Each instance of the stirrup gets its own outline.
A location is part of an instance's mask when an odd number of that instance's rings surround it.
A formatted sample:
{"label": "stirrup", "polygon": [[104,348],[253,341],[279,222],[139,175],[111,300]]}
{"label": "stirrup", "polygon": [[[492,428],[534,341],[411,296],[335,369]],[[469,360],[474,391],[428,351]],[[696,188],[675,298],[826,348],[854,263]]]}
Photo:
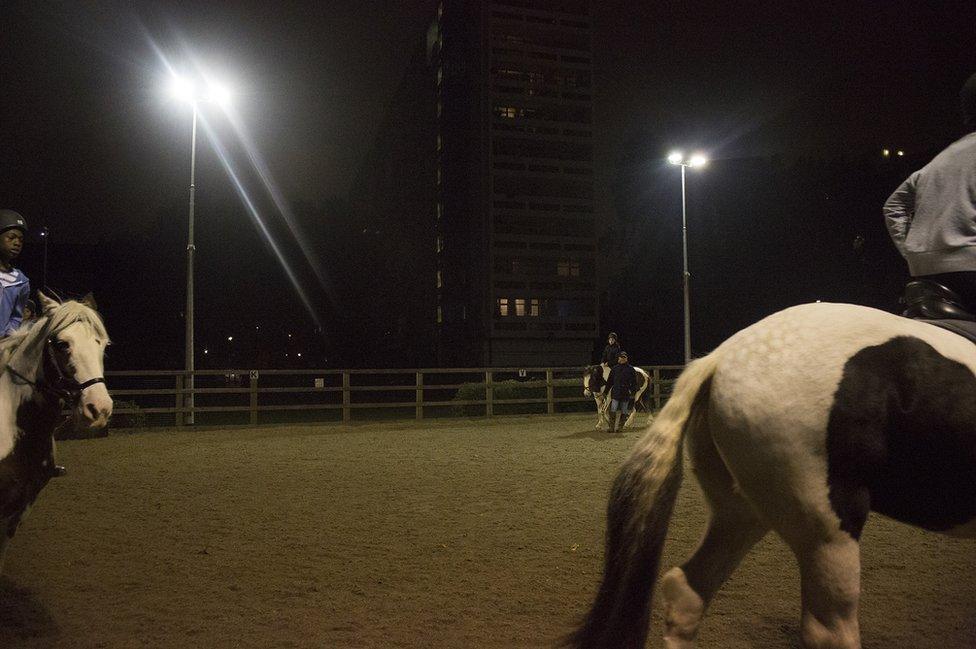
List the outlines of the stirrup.
{"label": "stirrup", "polygon": [[958,294],[941,284],[931,280],[918,279],[910,281],[906,286],[903,300],[906,306],[903,316],[915,319],[950,319],[970,321],[976,321],[976,316],[967,310]]}

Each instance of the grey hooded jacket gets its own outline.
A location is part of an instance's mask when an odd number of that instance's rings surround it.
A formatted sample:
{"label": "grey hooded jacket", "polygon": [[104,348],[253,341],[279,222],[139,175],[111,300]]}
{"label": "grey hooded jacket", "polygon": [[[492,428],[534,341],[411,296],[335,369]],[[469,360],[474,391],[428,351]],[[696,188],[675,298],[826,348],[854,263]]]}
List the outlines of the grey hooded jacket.
{"label": "grey hooded jacket", "polygon": [[899,251],[908,263],[912,277],[959,271],[976,271],[976,133],[971,133],[950,145],[923,168],[913,173],[886,201],[883,211],[889,233]]}

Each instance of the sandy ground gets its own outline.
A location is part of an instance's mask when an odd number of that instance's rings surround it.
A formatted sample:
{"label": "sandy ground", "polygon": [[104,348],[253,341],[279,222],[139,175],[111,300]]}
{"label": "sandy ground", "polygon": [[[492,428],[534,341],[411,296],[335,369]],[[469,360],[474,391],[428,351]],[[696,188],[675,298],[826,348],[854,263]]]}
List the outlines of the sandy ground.
{"label": "sandy ground", "polygon": [[[549,647],[572,626],[589,604],[601,570],[604,504],[611,476],[638,433],[614,436],[592,431],[593,417],[578,415],[416,423],[144,433],[61,443],[60,453],[71,474],[50,484],[12,542],[0,588],[0,647],[209,647]],[[862,632],[867,649],[976,647],[976,546],[873,517],[864,536]],[[701,648],[798,647],[799,581],[792,558],[780,541],[771,535],[753,551],[717,598],[701,631]],[[705,511],[693,479],[686,477],[666,549],[665,566],[682,561],[701,533]],[[659,647],[659,620],[655,615],[650,646]]]}

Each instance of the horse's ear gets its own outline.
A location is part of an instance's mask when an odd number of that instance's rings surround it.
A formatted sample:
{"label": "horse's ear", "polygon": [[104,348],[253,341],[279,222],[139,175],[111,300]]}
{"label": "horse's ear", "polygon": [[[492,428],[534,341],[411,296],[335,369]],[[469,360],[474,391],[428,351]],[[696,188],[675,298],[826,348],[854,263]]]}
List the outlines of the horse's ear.
{"label": "horse's ear", "polygon": [[86,306],[93,310],[97,310],[97,306],[92,292],[88,292],[80,301],[81,303]]}
{"label": "horse's ear", "polygon": [[46,316],[50,315],[59,306],[59,302],[49,297],[42,292],[38,290],[38,298],[42,314]]}

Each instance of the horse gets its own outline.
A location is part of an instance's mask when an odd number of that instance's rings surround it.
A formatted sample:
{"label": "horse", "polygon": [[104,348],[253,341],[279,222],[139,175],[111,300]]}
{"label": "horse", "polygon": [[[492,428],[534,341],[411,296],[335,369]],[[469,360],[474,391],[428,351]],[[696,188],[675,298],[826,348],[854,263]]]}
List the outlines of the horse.
{"label": "horse", "polygon": [[618,471],[608,500],[603,579],[587,616],[565,643],[577,649],[637,649],[645,646],[653,590],[666,533],[680,483],[685,448],[710,509],[710,519],[697,549],[683,564],[668,571],[661,580],[665,648],[692,649],[708,603],[748,551],[772,529],[783,538],[798,562],[801,578],[801,641],[806,649],[859,649],[860,537],[870,511],[942,534],[976,539],[976,347],[969,340],[941,328],[874,309],[848,304],[817,303],[790,307],[738,332],[708,355],[692,362],[680,376],[670,399]]}
{"label": "horse", "polygon": [[[611,368],[605,364],[587,366],[583,371],[583,383],[584,389],[583,393],[585,397],[593,397],[596,403],[598,414],[597,429],[602,429],[605,425],[609,429],[609,420],[607,412],[610,402],[606,395],[607,381]],[[650,383],[650,378],[646,371],[635,366],[635,370],[638,377],[638,388],[634,396],[635,407],[621,427],[621,429],[632,424],[636,416],[638,407],[641,403],[641,399]]]}
{"label": "horse", "polygon": [[5,548],[36,498],[55,472],[53,431],[61,421],[62,408],[70,405],[72,412],[71,424],[76,428],[103,428],[111,415],[113,403],[108,393],[103,376],[104,349],[110,341],[90,295],[79,301],[58,302],[39,292],[41,315],[35,322],[23,326],[0,343],[0,504],[0,570],[2,570]]}

